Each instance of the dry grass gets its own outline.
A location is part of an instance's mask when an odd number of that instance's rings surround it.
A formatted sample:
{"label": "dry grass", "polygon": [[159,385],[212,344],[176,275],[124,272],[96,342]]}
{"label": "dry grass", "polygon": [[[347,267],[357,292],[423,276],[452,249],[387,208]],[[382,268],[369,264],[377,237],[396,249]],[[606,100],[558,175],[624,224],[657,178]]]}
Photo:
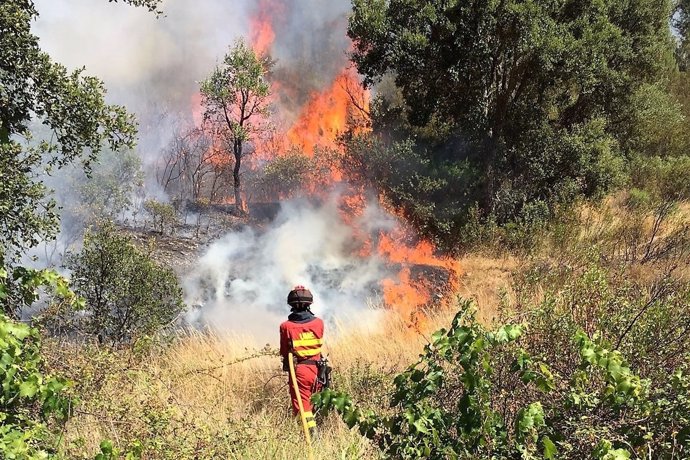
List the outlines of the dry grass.
{"label": "dry grass", "polygon": [[469,255],[459,260],[463,270],[458,293],[462,297],[474,300],[478,310],[478,319],[488,325],[493,323],[498,313],[500,300],[504,296],[511,298],[511,286],[513,273],[519,268],[520,261],[514,257],[494,258],[478,255]]}
{"label": "dry grass", "polygon": [[[50,347],[47,351],[51,368],[76,382],[75,392],[82,399],[67,427],[61,449],[67,458],[93,458],[102,439],[112,439],[117,446],[125,448],[137,439],[145,445],[145,459],[221,458],[284,459],[304,458],[302,435],[297,422],[290,413],[286,378],[275,350],[247,347],[250,337],[228,336],[196,331],[181,335],[165,346],[154,346],[141,355],[131,351],[107,352],[94,347],[68,345]],[[431,332],[449,324],[454,313],[453,308],[433,311],[413,327],[396,313],[371,306],[354,318],[345,318],[327,330],[327,352],[337,372],[336,388],[347,392],[362,406],[385,412],[393,376],[416,359]],[[601,207],[583,207],[578,209],[564,239],[544,238],[537,260],[550,266],[577,263],[577,257],[586,254],[586,248],[597,246],[613,260],[630,250],[628,232],[640,230],[643,239],[650,224],[645,221],[631,222],[622,204],[623,197],[612,197]],[[486,324],[494,323],[503,298],[510,303],[516,298],[512,290],[513,274],[535,262],[536,258],[492,257],[472,253],[459,261],[463,272],[458,284],[458,295],[475,300],[479,319]],[[321,421],[316,459],[377,459],[376,450],[356,431],[349,431],[335,414]],[[628,276],[642,277],[644,273],[658,271],[652,264],[632,264]],[[663,230],[662,237],[686,222],[681,219]],[[538,286],[530,295],[539,296]],[[687,217],[686,208],[679,215]]]}
{"label": "dry grass", "polygon": [[[303,446],[302,435],[297,422],[290,413],[287,381],[275,349],[246,347],[252,338],[196,331],[181,334],[166,345],[154,345],[141,354],[131,350],[109,351],[92,346],[48,342],[45,351],[50,369],[75,381],[75,392],[81,399],[65,431],[60,451],[68,458],[93,458],[102,440],[109,439],[122,450],[137,440],[145,445],[145,458],[224,458],[285,459],[306,458],[300,453]],[[328,331],[326,352],[336,371],[336,388],[348,392],[363,407],[385,410],[393,376],[416,360],[431,333],[449,324],[455,312],[451,309],[434,311],[414,327],[394,312],[370,306],[359,320],[345,318]],[[514,259],[490,259],[473,255],[460,260],[464,271],[458,294],[477,300],[480,318],[491,320],[498,304],[499,294],[509,287],[510,273],[518,264]],[[358,459],[377,458],[375,450],[357,431],[349,431],[334,413],[321,421],[316,459]]]}
{"label": "dry grass", "polygon": [[[247,339],[236,336],[224,336],[208,332],[190,332],[176,338],[170,345],[154,347],[142,355],[129,351],[104,351],[94,347],[47,343],[46,352],[50,368],[74,380],[81,400],[67,425],[61,448],[66,458],[93,458],[101,440],[108,439],[123,449],[137,439],[145,445],[145,458],[253,458],[288,459],[301,458],[302,438],[298,423],[290,414],[287,382],[275,350],[246,349]],[[328,354],[337,371],[337,388],[350,392],[363,404],[373,408],[383,405],[393,375],[416,359],[429,331],[447,324],[453,312],[438,312],[429,320],[422,331],[412,329],[392,311],[377,311],[380,326],[374,330],[364,331],[347,326],[338,326],[328,339]],[[349,430],[333,413],[322,421],[315,459],[352,458],[376,458],[372,445],[355,431]]]}
{"label": "dry grass", "polygon": [[[169,344],[150,347],[143,354],[132,351],[105,351],[96,347],[49,343],[45,350],[50,368],[74,381],[81,400],[64,433],[61,449],[66,458],[93,458],[102,439],[110,439],[122,449],[136,441],[144,443],[146,459],[226,458],[281,459],[304,458],[302,435],[297,422],[290,414],[286,375],[282,372],[276,350],[247,347],[252,338],[195,331],[179,335]],[[356,318],[345,318],[327,331],[327,353],[336,370],[336,388],[347,392],[363,407],[385,410],[393,376],[415,360],[432,331],[449,325],[454,309],[432,311],[415,328],[394,312],[372,306]],[[459,260],[463,271],[458,287],[459,296],[473,299],[478,307],[478,317],[486,324],[493,323],[499,311],[501,299],[514,300],[511,288],[514,273],[532,262],[512,257],[496,258],[473,254]],[[572,264],[573,256],[596,244],[616,244],[628,217],[622,208],[620,197],[614,197],[601,208],[584,207],[578,210],[577,222],[566,242],[568,254],[555,241],[544,241],[539,258],[557,264],[559,257]],[[321,421],[316,459],[377,459],[376,450],[356,431],[349,431],[335,414]],[[688,208],[683,208],[680,216],[687,216]],[[641,265],[639,270],[649,271],[651,267]]]}

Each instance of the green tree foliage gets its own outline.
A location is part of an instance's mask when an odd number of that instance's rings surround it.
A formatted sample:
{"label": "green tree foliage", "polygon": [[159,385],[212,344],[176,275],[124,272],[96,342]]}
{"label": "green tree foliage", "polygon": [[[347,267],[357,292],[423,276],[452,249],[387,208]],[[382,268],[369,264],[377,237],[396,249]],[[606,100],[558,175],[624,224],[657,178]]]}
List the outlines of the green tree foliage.
{"label": "green tree foliage", "polygon": [[[553,203],[572,200],[575,196],[596,196],[619,183],[625,157],[635,148],[666,148],[669,136],[653,132],[667,121],[677,128],[682,119],[673,100],[646,85],[662,84],[673,68],[673,42],[670,31],[671,2],[609,0],[601,2],[559,1],[449,2],[386,0],[354,0],[348,33],[354,42],[353,60],[370,85],[391,74],[400,95],[382,93],[373,106],[373,128],[387,142],[409,140],[419,162],[393,170],[409,183],[401,189],[383,184],[381,189],[408,214],[419,214],[414,207],[425,208],[428,215],[416,224],[419,228],[449,227],[444,239],[458,242],[469,211],[476,203],[482,215],[503,223],[513,221],[533,202]],[[630,126],[641,120],[639,140],[631,142]],[[668,99],[660,109],[643,101]],[[474,171],[474,177],[452,173],[458,171]],[[397,147],[393,146],[388,156],[395,162]],[[437,201],[435,195],[445,195],[450,199]],[[423,183],[433,183],[430,194]],[[417,199],[419,206],[409,204]]]}
{"label": "green tree foliage", "polygon": [[71,401],[64,394],[64,389],[69,385],[65,379],[43,374],[39,335],[37,330],[26,325],[15,322],[4,315],[0,315],[0,380],[3,390],[0,394],[0,457],[7,459],[38,459],[51,458],[56,448],[57,436],[46,427],[46,421],[63,422],[68,418]]}
{"label": "green tree foliage", "polygon": [[[106,104],[104,100],[105,89],[98,79],[83,75],[83,69],[70,72],[63,66],[53,62],[39,47],[38,40],[30,31],[31,22],[38,14],[31,0],[10,0],[0,4],[0,152],[2,167],[0,171],[0,234],[0,253],[11,257],[10,251],[20,251],[36,244],[42,238],[50,237],[55,232],[56,220],[53,203],[44,201],[46,191],[39,178],[46,157],[48,167],[58,167],[79,160],[87,169],[105,144],[114,150],[133,145],[136,131],[133,119],[122,107]],[[42,123],[51,134],[51,141],[27,142],[31,137],[30,124],[33,120]]]}
{"label": "green tree foliage", "polygon": [[632,185],[637,188],[648,191],[656,200],[674,203],[690,201],[690,181],[687,180],[690,173],[690,156],[679,156],[670,158],[661,158],[657,157],[638,160],[634,165],[632,176]]}
{"label": "green tree foliage", "polygon": [[403,216],[416,227],[420,234],[429,239],[447,247],[456,239],[459,217],[476,197],[475,191],[479,180],[479,169],[469,161],[454,162],[448,161],[434,162],[409,139],[388,143],[374,136],[354,136],[347,141],[347,155],[343,157],[343,168],[350,179],[365,184],[375,184],[379,189],[384,191],[385,197],[395,208],[400,209]]}
{"label": "green tree foliage", "polygon": [[309,178],[311,166],[310,158],[297,151],[293,151],[285,155],[279,156],[272,160],[265,166],[260,182],[259,187],[263,195],[267,197],[273,197],[278,199],[289,197],[293,193],[300,190],[305,185]]}
{"label": "green tree foliage", "polygon": [[323,190],[332,184],[332,174],[334,167],[340,163],[341,155],[335,150],[316,147],[313,156],[308,156],[297,149],[291,150],[270,160],[257,175],[252,185],[259,197],[265,200],[279,200],[289,198],[300,192],[311,190]]}
{"label": "green tree foliage", "polygon": [[625,145],[629,151],[644,158],[655,156],[667,157],[685,154],[690,143],[686,128],[687,120],[686,110],[677,97],[666,88],[657,84],[655,85],[643,85],[631,96],[630,121],[626,134],[626,141]]}
{"label": "green tree foliage", "polygon": [[[0,4],[0,258],[2,267],[9,267],[15,264],[26,250],[55,236],[58,226],[58,215],[55,204],[41,180],[42,174],[78,161],[88,171],[101,150],[106,146],[113,150],[133,146],[136,132],[134,119],[123,107],[104,103],[105,89],[101,80],[84,75],[83,68],[70,72],[63,66],[54,62],[40,48],[38,38],[30,32],[31,23],[39,15],[32,0],[8,0]],[[160,4],[160,0],[124,0],[129,4],[146,7],[154,12]],[[4,312],[15,316],[22,305],[3,302]],[[46,135],[34,138],[32,132],[37,131],[39,123]]]}
{"label": "green tree foliage", "polygon": [[137,189],[143,186],[144,180],[144,174],[141,168],[141,159],[132,151],[126,151],[121,153],[109,153],[101,158],[97,169],[85,178],[79,178],[74,181],[80,181],[75,184],[79,197],[79,208],[71,210],[81,217],[81,222],[92,223],[97,220],[112,219],[131,208],[133,198]]}
{"label": "green tree foliage", "polygon": [[174,225],[177,219],[177,214],[173,205],[151,199],[144,202],[144,209],[151,215],[153,227],[162,234],[164,234],[166,228],[174,229]]}
{"label": "green tree foliage", "polygon": [[129,237],[119,234],[112,224],[106,224],[97,231],[87,233],[82,251],[69,257],[66,265],[72,272],[75,291],[86,300],[86,306],[74,315],[70,310],[63,314],[68,322],[68,327],[74,327],[81,332],[97,337],[101,343],[115,344],[128,342],[139,336],[153,334],[163,327],[172,323],[183,310],[182,292],[175,275],[171,269],[159,266],[147,255],[135,247]]}
{"label": "green tree foliage", "polygon": [[233,177],[235,204],[238,211],[244,212],[241,178],[241,161],[248,151],[245,147],[246,143],[250,142],[267,129],[266,120],[270,87],[265,77],[269,66],[269,59],[257,55],[244,40],[238,40],[225,56],[222,63],[216,67],[209,77],[201,83],[202,103],[204,107],[204,119],[210,126],[234,160]]}

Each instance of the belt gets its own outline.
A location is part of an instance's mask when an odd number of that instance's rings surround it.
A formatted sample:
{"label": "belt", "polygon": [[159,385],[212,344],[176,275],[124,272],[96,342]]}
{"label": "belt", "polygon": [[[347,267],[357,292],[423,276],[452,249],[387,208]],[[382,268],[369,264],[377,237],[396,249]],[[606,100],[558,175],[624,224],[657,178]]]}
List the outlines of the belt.
{"label": "belt", "polygon": [[319,362],[315,360],[311,360],[307,359],[307,360],[298,361],[297,360],[296,365],[304,364],[311,365],[317,365],[318,363]]}

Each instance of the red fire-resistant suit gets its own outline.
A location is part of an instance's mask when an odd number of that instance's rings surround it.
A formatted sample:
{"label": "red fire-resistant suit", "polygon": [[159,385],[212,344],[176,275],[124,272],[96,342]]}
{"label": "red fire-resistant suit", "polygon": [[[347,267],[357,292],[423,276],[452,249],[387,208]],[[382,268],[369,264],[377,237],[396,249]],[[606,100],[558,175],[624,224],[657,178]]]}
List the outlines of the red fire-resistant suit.
{"label": "red fire-resistant suit", "polygon": [[[297,383],[303,407],[309,428],[316,427],[310,401],[313,386],[317,376],[317,367],[315,362],[321,359],[321,348],[323,344],[324,324],[322,320],[314,315],[308,310],[303,311],[295,311],[290,314],[287,320],[280,325],[280,352],[283,358],[284,369],[287,370],[287,359],[288,353],[293,353]],[[293,410],[296,416],[299,412],[299,408],[297,398],[291,378],[289,378],[289,387]]]}

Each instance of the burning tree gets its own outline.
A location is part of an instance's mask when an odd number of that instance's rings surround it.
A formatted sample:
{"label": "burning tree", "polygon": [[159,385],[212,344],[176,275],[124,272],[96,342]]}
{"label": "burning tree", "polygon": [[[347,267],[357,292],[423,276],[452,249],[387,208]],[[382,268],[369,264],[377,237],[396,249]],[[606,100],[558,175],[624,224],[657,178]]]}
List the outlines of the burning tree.
{"label": "burning tree", "polygon": [[268,100],[270,95],[270,87],[265,77],[269,64],[269,60],[256,54],[243,40],[238,40],[225,56],[222,63],[218,65],[207,79],[201,82],[201,90],[204,121],[215,135],[216,141],[232,152],[234,162],[233,173],[233,183],[236,209],[241,212],[245,211],[243,203],[240,172],[242,159],[248,152],[245,148],[245,144],[255,139],[263,132],[267,131]]}

